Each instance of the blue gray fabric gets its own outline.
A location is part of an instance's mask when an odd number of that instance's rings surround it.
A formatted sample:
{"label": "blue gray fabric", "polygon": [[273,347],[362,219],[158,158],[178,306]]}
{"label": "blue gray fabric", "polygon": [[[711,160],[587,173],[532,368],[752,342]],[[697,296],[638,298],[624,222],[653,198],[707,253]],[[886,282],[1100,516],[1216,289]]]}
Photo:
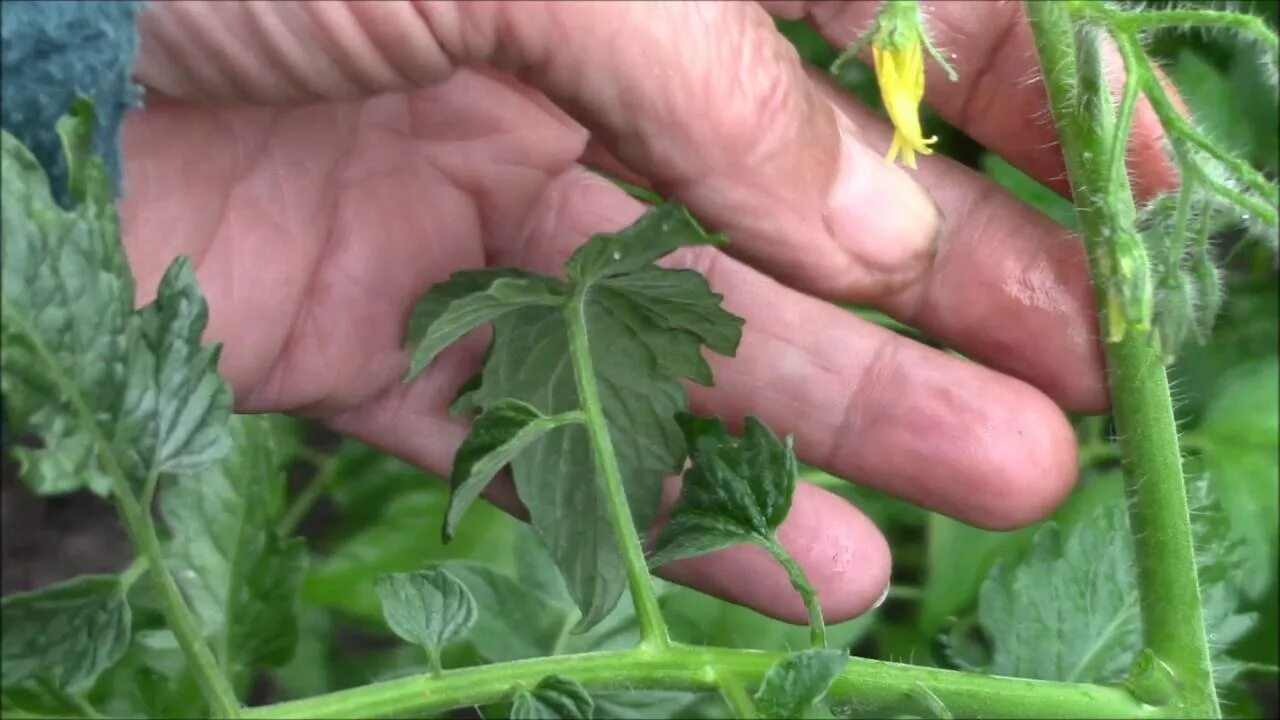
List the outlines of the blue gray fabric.
{"label": "blue gray fabric", "polygon": [[120,189],[119,133],[125,110],[141,103],[141,89],[129,80],[137,51],[136,19],[143,6],[139,0],[5,0],[0,3],[0,126],[30,148],[49,174],[58,201],[65,204],[66,170],[54,125],[68,110],[76,94],[86,95],[94,101],[99,125],[93,149],[107,164],[118,196]]}

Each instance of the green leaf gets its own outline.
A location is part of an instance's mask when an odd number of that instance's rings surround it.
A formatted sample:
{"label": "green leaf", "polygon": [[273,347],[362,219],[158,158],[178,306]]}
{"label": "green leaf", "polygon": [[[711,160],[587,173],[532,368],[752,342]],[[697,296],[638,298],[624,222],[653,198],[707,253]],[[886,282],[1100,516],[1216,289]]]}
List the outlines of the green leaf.
{"label": "green leaf", "polygon": [[1078,220],[1071,202],[1058,193],[1022,172],[994,153],[986,152],[980,158],[980,165],[983,173],[1023,202],[1053,220],[1060,226],[1074,230],[1078,230]]}
{"label": "green leaf", "polygon": [[34,592],[9,595],[0,600],[0,687],[7,690],[30,680],[46,681],[59,690],[76,692],[87,688],[99,674],[119,661],[128,646],[131,629],[131,613],[124,596],[124,590],[117,576],[92,575],[83,576]]}
{"label": "green leaf", "polygon": [[409,573],[397,573],[380,576],[377,581],[376,588],[388,626],[400,638],[434,652],[467,634],[476,621],[478,615],[474,597],[464,584],[446,570],[436,569]]}
{"label": "green leaf", "polygon": [[230,426],[234,447],[218,468],[165,486],[161,496],[161,513],[172,534],[166,548],[168,565],[201,624],[224,671],[234,674],[260,664],[279,665],[290,659],[297,636],[295,606],[306,559],[303,540],[281,538],[275,530],[283,509],[285,479],[280,444],[290,442],[273,431],[282,427],[265,416],[237,415]]}
{"label": "green leaf", "polygon": [[1222,505],[1250,551],[1242,560],[1248,564],[1250,578],[1249,595],[1256,598],[1273,582],[1278,527],[1280,523],[1280,502],[1277,497],[1277,484],[1280,477],[1280,390],[1277,386],[1280,362],[1275,354],[1266,358],[1238,365],[1219,382],[1200,425],[1188,434],[1188,443],[1199,448],[1210,477],[1214,496]]}
{"label": "green leaf", "polygon": [[[106,717],[191,718],[209,718],[209,711],[193,675],[187,665],[185,656],[172,632],[166,629],[137,629],[127,651],[119,663],[101,675],[87,699]],[[143,613],[134,608],[139,616]]]}
{"label": "green leaf", "polygon": [[767,546],[773,543],[774,532],[789,512],[798,472],[796,459],[789,439],[784,443],[755,418],[747,417],[744,437],[740,440],[731,437],[720,421],[681,413],[677,419],[690,446],[693,463],[684,476],[684,486],[669,523],[662,532],[648,563],[653,568],[676,560],[707,553],[744,542],[754,542]]}
{"label": "green leaf", "polygon": [[531,405],[517,400],[504,400],[489,406],[474,421],[471,430],[456,453],[450,481],[452,489],[443,527],[443,536],[446,541],[450,539],[463,514],[500,470],[508,464],[530,444],[549,431],[562,425],[581,421],[580,413],[564,413],[550,417],[544,415]]}
{"label": "green leaf", "polygon": [[709,235],[702,230],[686,209],[677,204],[668,202],[651,209],[632,225],[617,233],[596,235],[574,252],[565,265],[566,275],[579,286],[590,285],[609,276],[623,275],[641,270],[657,260],[679,248],[706,245],[720,246],[728,242],[722,235]]}
{"label": "green leaf", "polygon": [[[686,451],[674,415],[687,406],[681,378],[710,381],[709,370],[699,354],[702,341],[725,353],[736,348],[742,321],[720,308],[721,299],[697,274],[643,266],[680,245],[713,243],[684,212],[665,207],[650,211],[634,226],[616,235],[597,235],[574,256],[571,275],[583,283],[574,288],[585,322],[596,382],[636,527],[650,528],[658,508],[663,477],[679,471]],[[623,566],[607,514],[585,428],[576,424],[557,427],[536,438],[510,463],[517,490],[530,512],[533,525],[548,546],[565,579],[568,591],[583,612],[581,630],[599,622],[617,602],[625,585]],[[476,407],[485,408],[508,399],[522,400],[548,416],[581,409],[562,307],[523,307],[494,319],[494,338],[479,386],[469,397]],[[646,304],[659,297],[665,312],[656,314]]]}
{"label": "green leaf", "polygon": [[594,704],[590,696],[582,686],[570,678],[552,675],[541,679],[532,691],[521,688],[517,690],[510,717],[514,720],[584,720],[592,717]]}
{"label": "green leaf", "polygon": [[562,604],[555,599],[529,587],[490,566],[468,561],[447,561],[436,566],[454,576],[468,588],[479,607],[485,610],[465,637],[482,659],[490,663],[554,655],[565,631],[578,615],[576,609]]}
{"label": "green leaf", "polygon": [[434,287],[418,302],[412,314],[405,345],[413,351],[406,380],[411,379],[425,369],[444,348],[482,325],[523,307],[536,306],[559,307],[566,299],[562,283],[552,279],[512,270],[480,270],[455,273],[447,282]]}
{"label": "green leaf", "polygon": [[87,485],[102,493],[107,485],[102,452],[110,450],[131,481],[140,485],[151,472],[193,472],[213,465],[228,446],[222,427],[230,410],[232,396],[215,372],[217,351],[199,345],[207,314],[186,261],[178,260],[165,276],[154,304],[134,313],[134,284],[122,250],[109,184],[98,159],[79,156],[92,129],[93,112],[81,101],[59,125],[73,178],[80,203],[66,211],[54,203],[45,174],[35,158],[10,135],[3,133],[0,232],[3,243],[3,311],[0,386],[13,430],[41,437],[43,449],[24,449],[18,455],[38,491],[67,491]]}
{"label": "green leaf", "polygon": [[836,678],[848,662],[848,653],[844,650],[824,650],[812,649],[790,654],[777,662],[768,672],[754,696],[755,705],[763,718],[804,718],[825,695]]}
{"label": "green leaf", "polygon": [[145,477],[151,473],[195,474],[216,466],[231,446],[227,425],[233,401],[229,386],[216,374],[219,347],[201,347],[201,336],[207,323],[207,307],[197,285],[189,259],[179,258],[170,266],[161,281],[157,300],[135,315],[140,333],[130,348],[117,445],[134,477]]}
{"label": "green leaf", "polygon": [[1140,646],[1140,621],[1132,546],[1123,507],[1102,508],[1065,538],[1057,525],[1049,522],[1036,533],[1027,556],[1016,566],[997,565],[983,586],[979,596],[979,620],[992,646],[991,673],[1018,677],[1103,683],[1122,679]]}
{"label": "green leaf", "polygon": [[976,599],[979,591],[991,568],[997,561],[1020,550],[1030,542],[1032,528],[1010,532],[997,532],[978,529],[942,515],[931,512],[927,525],[927,581],[923,588],[920,609],[919,626],[923,634],[931,636],[943,629],[948,618],[967,613]]}
{"label": "green leaf", "polygon": [[[1142,647],[1136,571],[1126,511],[1117,492],[1116,502],[1094,504],[1092,513],[1044,525],[1036,534],[1028,552],[1017,564],[996,566],[980,590],[978,618],[992,649],[988,673],[1057,681],[1105,684],[1123,681]],[[1216,678],[1223,683],[1239,668],[1225,653],[1252,626],[1254,617],[1237,613],[1242,581],[1239,544],[1232,535],[1230,525],[1202,477],[1189,482],[1188,493],[1192,514],[1206,626]],[[1119,474],[1110,478],[1118,489]]]}

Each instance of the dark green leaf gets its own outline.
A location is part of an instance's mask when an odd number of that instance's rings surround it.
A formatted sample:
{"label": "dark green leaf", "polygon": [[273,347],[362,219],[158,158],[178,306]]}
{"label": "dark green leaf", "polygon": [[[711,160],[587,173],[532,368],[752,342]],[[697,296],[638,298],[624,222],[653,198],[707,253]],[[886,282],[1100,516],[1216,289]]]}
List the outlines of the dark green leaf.
{"label": "dark green leaf", "polygon": [[784,443],[755,418],[747,418],[744,437],[740,440],[731,437],[719,420],[701,418],[682,412],[677,418],[690,448],[693,464],[685,473],[682,493],[649,561],[652,567],[745,542],[768,544],[789,510],[798,472],[796,459],[789,440]]}
{"label": "dark green leaf", "polygon": [[[1123,681],[1142,644],[1136,572],[1126,511],[1117,492],[1115,502],[1094,505],[1090,515],[1065,519],[1062,531],[1054,522],[1037,531],[1029,551],[1017,564],[996,566],[980,591],[978,617],[992,650],[989,673],[1048,680],[1105,684]],[[1206,627],[1211,645],[1215,674],[1222,682],[1239,668],[1224,653],[1252,625],[1253,617],[1236,612],[1240,597],[1239,547],[1219,506],[1208,494],[1208,484],[1198,477],[1188,487],[1196,542]],[[1111,478],[1119,488],[1119,474]]]}
{"label": "dark green leaf", "polygon": [[510,716],[514,720],[584,720],[592,717],[594,704],[590,696],[582,686],[570,678],[552,675],[542,679],[532,691],[521,688],[517,691]]}
{"label": "dark green leaf", "polygon": [[565,266],[566,275],[578,285],[590,285],[603,278],[638,271],[679,248],[706,245],[724,245],[727,241],[723,236],[706,234],[682,206],[674,203],[665,203],[651,209],[632,225],[616,233],[595,235],[569,258]]}
{"label": "dark green leaf", "polygon": [[207,307],[196,283],[190,261],[181,257],[172,264],[161,281],[156,300],[136,315],[139,332],[130,349],[117,442],[120,454],[136,477],[145,477],[150,473],[194,474],[215,466],[231,446],[226,424],[232,410],[232,395],[229,387],[217,374],[218,347],[201,347],[201,337],[207,322]]}
{"label": "dark green leaf", "polygon": [[406,347],[413,350],[407,379],[411,379],[427,367],[439,352],[471,331],[521,307],[542,306],[559,307],[566,299],[562,284],[552,279],[512,270],[480,270],[455,273],[448,281],[432,288],[417,304],[412,314],[406,339]]}
{"label": "dark green leaf", "polygon": [[471,430],[456,453],[450,481],[452,490],[443,528],[443,536],[446,541],[452,537],[454,529],[466,510],[498,472],[509,463],[531,443],[554,428],[573,422],[581,422],[577,413],[562,414],[550,417],[544,415],[531,405],[517,400],[504,400],[487,407],[475,420]]}
{"label": "dark green leaf", "polygon": [[[673,416],[687,405],[680,378],[708,381],[710,376],[700,355],[699,340],[711,341],[722,351],[734,350],[742,321],[719,309],[720,297],[690,273],[643,267],[679,245],[712,243],[684,212],[667,207],[650,211],[635,225],[617,235],[596,236],[576,254],[571,275],[593,285],[578,288],[596,380],[636,527],[649,528],[659,505],[662,477],[678,471],[685,457],[684,444]],[[511,464],[517,490],[562,572],[571,595],[583,612],[582,628],[598,623],[615,606],[625,584],[623,567],[606,514],[585,429],[575,424],[554,428],[533,441]],[[526,402],[548,416],[580,409],[564,312],[555,307],[525,307],[494,320],[494,339],[479,387],[469,398],[482,409],[509,398]],[[660,317],[644,305],[655,297],[671,315]],[[633,282],[624,273],[635,272],[640,278]]]}
{"label": "dark green leaf", "polygon": [[167,549],[170,568],[202,625],[221,664],[232,673],[261,664],[277,665],[289,660],[297,637],[295,607],[306,558],[302,539],[283,539],[276,531],[284,500],[284,473],[275,423],[267,417],[239,415],[230,424],[234,447],[218,468],[194,477],[183,478],[166,487],[161,496],[162,515],[172,534]]}
{"label": "dark green leaf", "polygon": [[822,650],[812,649],[790,654],[777,662],[767,673],[754,697],[756,707],[763,718],[802,718],[823,698],[834,681],[848,662],[848,652],[843,650]]}
{"label": "dark green leaf", "polygon": [[5,691],[29,680],[46,681],[59,690],[76,691],[87,689],[98,675],[118,661],[128,646],[131,628],[131,614],[119,579],[115,576],[82,576],[35,592],[7,595],[0,603],[0,680]]}
{"label": "dark green leaf", "polygon": [[166,629],[139,629],[135,633],[127,651],[121,661],[102,675],[87,698],[105,717],[208,718],[209,713],[200,690],[173,633]]}
{"label": "dark green leaf", "polygon": [[444,569],[435,569],[410,573],[397,573],[380,576],[377,581],[376,588],[387,624],[395,634],[408,642],[436,651],[466,635],[477,620],[476,603],[468,588]]}
{"label": "dark green leaf", "polygon": [[[169,270],[152,305],[135,314],[133,282],[121,247],[110,187],[98,159],[72,156],[67,159],[81,203],[66,211],[51,199],[47,179],[35,159],[11,135],[3,134],[2,226],[3,312],[0,388],[5,395],[8,418],[17,431],[33,433],[42,439],[42,450],[24,449],[19,455],[37,490],[66,491],[87,485],[102,493],[106,487],[101,452],[111,450],[131,481],[141,484],[150,472],[193,472],[213,465],[227,448],[223,425],[230,410],[230,392],[215,373],[217,351],[199,345],[207,314],[187,263],[180,260]],[[76,114],[59,123],[66,150],[73,154],[85,149],[84,135],[92,133],[93,113],[79,103]]]}

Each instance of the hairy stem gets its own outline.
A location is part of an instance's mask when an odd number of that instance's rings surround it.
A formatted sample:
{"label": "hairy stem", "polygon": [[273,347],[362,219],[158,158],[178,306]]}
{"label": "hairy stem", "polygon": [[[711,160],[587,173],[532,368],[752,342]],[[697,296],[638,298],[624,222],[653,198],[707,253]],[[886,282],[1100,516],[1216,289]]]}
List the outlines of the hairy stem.
{"label": "hairy stem", "polygon": [[16,313],[8,313],[5,319],[19,333],[25,336],[43,362],[50,377],[68,401],[96,449],[103,470],[111,480],[113,500],[121,516],[125,531],[138,555],[145,560],[147,569],[160,593],[163,613],[213,714],[219,717],[239,717],[240,704],[228,680],[220,671],[216,661],[201,635],[198,622],[192,614],[165,563],[149,509],[140,505],[126,474],[113,452],[111,446],[76,384],[62,373],[62,365],[26,320]]}
{"label": "hairy stem", "polygon": [[[539,658],[445,671],[441,676],[416,675],[299,700],[250,709],[246,718],[373,718],[439,713],[452,708],[504,701],[520,684],[531,687],[548,674],[566,675],[593,691],[658,689],[706,692],[721,692],[720,678],[725,672],[749,686],[755,686],[786,653],[675,645],[655,650],[642,649]],[[957,717],[1082,718],[1156,717],[1154,709],[1137,702],[1124,689],[982,675],[852,657],[827,694],[836,707],[847,700],[878,716],[919,713],[918,687],[926,688]]]}
{"label": "hairy stem", "polygon": [[630,511],[623,481],[599,394],[589,346],[584,312],[585,290],[579,290],[565,308],[575,379],[595,462],[596,475],[605,495],[608,515],[624,561],[627,579],[641,629],[642,646],[661,648],[670,644],[669,636],[644,555],[644,551]]}
{"label": "hairy stem", "polygon": [[[1126,333],[1121,341],[1105,343],[1115,421],[1118,428],[1135,549],[1144,643],[1175,672],[1181,690],[1171,710],[1189,716],[1218,717],[1220,713],[1211,674],[1180,452],[1166,372],[1157,351],[1142,334]],[[1131,217],[1135,206],[1126,178],[1116,184],[1106,163],[1114,122],[1110,94],[1102,72],[1096,35],[1082,30],[1078,35],[1066,6],[1055,3],[1026,4],[1071,185],[1097,288],[1104,288],[1111,278],[1099,277],[1098,258],[1107,251],[1110,231]]]}
{"label": "hairy stem", "polygon": [[1102,3],[1078,2],[1072,10],[1082,16],[1102,20],[1107,26],[1128,32],[1133,32],[1166,28],[1184,28],[1192,27],[1229,29],[1252,36],[1272,50],[1280,48],[1280,40],[1263,18],[1245,13],[1207,9],[1178,9],[1164,10],[1143,8],[1137,11],[1116,10]]}

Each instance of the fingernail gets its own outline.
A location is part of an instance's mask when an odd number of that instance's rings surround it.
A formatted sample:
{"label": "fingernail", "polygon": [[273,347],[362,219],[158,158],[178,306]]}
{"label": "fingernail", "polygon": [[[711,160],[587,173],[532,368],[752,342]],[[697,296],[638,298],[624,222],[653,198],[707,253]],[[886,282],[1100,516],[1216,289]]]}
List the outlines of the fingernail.
{"label": "fingernail", "polygon": [[874,610],[882,606],[887,599],[891,587],[891,583],[886,585],[884,589],[876,601],[872,605],[870,609]]}
{"label": "fingernail", "polygon": [[826,222],[835,239],[869,270],[895,276],[923,270],[933,257],[942,227],[941,213],[930,195],[902,168],[887,164],[882,156],[866,144],[851,121],[837,110],[837,121],[840,133],[841,161],[835,184],[828,199]]}

